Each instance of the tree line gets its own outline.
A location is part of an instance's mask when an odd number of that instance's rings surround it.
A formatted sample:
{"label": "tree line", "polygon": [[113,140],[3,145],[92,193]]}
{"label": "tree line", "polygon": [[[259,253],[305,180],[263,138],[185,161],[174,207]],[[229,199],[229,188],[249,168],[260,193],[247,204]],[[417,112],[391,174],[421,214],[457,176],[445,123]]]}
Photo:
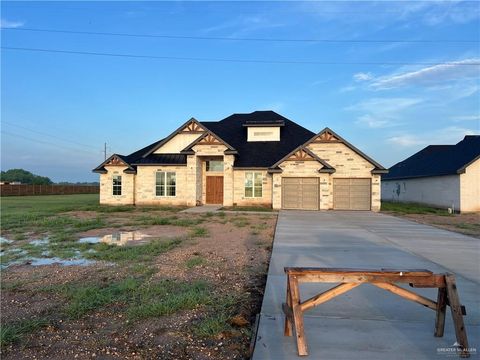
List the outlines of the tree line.
{"label": "tree line", "polygon": [[[45,185],[54,184],[54,182],[48,177],[37,175],[23,169],[11,169],[6,171],[1,171],[0,176],[0,181],[5,182],[19,182],[23,184]],[[78,182],[74,183],[68,182],[60,182],[57,184],[64,185],[98,185],[98,182]]]}

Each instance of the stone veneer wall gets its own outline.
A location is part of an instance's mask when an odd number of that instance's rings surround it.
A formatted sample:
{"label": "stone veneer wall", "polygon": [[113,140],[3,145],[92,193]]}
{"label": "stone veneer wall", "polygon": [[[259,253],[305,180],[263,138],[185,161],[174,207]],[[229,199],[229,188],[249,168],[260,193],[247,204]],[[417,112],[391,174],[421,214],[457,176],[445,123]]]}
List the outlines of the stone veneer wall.
{"label": "stone veneer wall", "polygon": [[[239,170],[235,169],[233,172],[233,204],[240,206],[272,206],[272,175],[267,173],[267,170],[254,170],[256,169],[248,170]],[[251,198],[245,197],[245,172],[261,172],[263,177],[262,186],[262,197],[255,198]]]}
{"label": "stone veneer wall", "polygon": [[[108,173],[100,175],[100,204],[111,205],[134,205],[134,174],[125,174],[123,171],[128,168],[125,166],[104,166]],[[122,175],[122,195],[113,195],[113,175]]]}
{"label": "stone veneer wall", "polygon": [[[135,188],[136,188],[135,200],[136,204],[141,205],[187,205],[191,199],[191,195],[187,186],[188,171],[186,166],[138,166],[137,171]],[[172,197],[168,196],[156,196],[156,171],[176,172],[176,196]]]}

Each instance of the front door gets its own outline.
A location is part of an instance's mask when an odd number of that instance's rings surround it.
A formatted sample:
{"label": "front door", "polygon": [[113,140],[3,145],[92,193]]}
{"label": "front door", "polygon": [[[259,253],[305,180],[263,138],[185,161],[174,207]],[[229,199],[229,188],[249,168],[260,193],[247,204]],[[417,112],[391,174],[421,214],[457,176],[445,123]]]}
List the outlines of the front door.
{"label": "front door", "polygon": [[223,204],[223,176],[206,176],[206,204]]}

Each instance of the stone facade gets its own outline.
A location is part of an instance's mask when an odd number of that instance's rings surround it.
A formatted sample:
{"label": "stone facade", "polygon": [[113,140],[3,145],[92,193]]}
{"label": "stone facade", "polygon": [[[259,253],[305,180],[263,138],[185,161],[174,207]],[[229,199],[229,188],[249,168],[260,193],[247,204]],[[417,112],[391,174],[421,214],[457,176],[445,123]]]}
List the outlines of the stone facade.
{"label": "stone facade", "polygon": [[[127,166],[104,166],[108,173],[100,175],[100,203],[108,205],[129,205],[134,204],[135,184],[135,174],[129,174],[123,173]],[[121,195],[113,195],[113,175],[120,175],[122,178],[122,188]]]}
{"label": "stone facade", "polygon": [[[311,177],[319,179],[319,210],[333,209],[333,184],[335,178],[371,178],[372,191],[371,210],[376,211],[380,210],[380,175],[371,175],[375,166],[341,142],[314,142],[307,145],[308,150],[331,165],[335,170],[333,174],[319,172],[323,165],[314,158],[297,160],[288,159],[278,166],[283,172],[270,174],[267,168],[257,169],[234,169],[235,155],[223,153],[229,148],[215,139],[205,137],[192,147],[193,153],[187,155],[187,165],[149,166],[138,166],[136,175],[123,173],[125,166],[106,166],[107,173],[100,176],[101,185],[100,200],[101,204],[116,205],[134,204],[143,205],[179,205],[194,206],[206,203],[206,177],[211,176],[223,176],[223,206],[271,206],[275,209],[282,208],[282,177]],[[176,172],[176,196],[156,196],[156,174],[159,171]],[[247,172],[262,172],[262,197],[245,197],[245,177]],[[183,148],[186,143],[199,138],[199,134],[178,134],[164,145],[168,151]],[[206,172],[206,164],[207,160],[223,160],[224,164],[223,172]],[[122,195],[112,195],[112,178],[114,174],[122,175]],[[166,153],[162,146],[156,153]]]}
{"label": "stone facade", "polygon": [[[233,204],[240,206],[272,206],[272,175],[267,173],[267,169],[262,170],[256,169],[250,169],[241,170],[237,169],[233,171]],[[247,172],[261,172],[263,177],[262,184],[262,197],[245,197],[245,177]]]}

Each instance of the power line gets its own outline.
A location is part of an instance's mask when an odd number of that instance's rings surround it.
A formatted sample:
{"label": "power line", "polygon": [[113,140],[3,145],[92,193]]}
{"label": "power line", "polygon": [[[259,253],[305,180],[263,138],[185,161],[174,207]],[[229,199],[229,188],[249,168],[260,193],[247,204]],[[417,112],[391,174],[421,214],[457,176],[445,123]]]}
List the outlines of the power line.
{"label": "power line", "polygon": [[16,137],[31,141],[48,145],[58,148],[61,148],[72,151],[80,151],[92,154],[100,155],[100,151],[98,154],[95,152],[89,150],[79,149],[72,148],[61,145],[56,144],[49,142],[28,137],[19,134],[8,132],[9,131],[0,130],[2,134]]}
{"label": "power line", "polygon": [[53,29],[23,28],[2,28],[2,30],[10,30],[36,32],[61,33],[70,34],[88,35],[111,36],[125,37],[148,38],[179,39],[192,40],[215,40],[238,41],[271,42],[295,42],[299,43],[306,42],[333,43],[461,43],[480,43],[480,40],[466,40],[458,39],[454,40],[446,39],[437,39],[439,40],[429,39],[424,40],[388,39],[352,39],[304,38],[291,39],[283,38],[255,38],[233,37],[209,36],[168,35],[162,34],[138,34],[126,33],[104,32],[81,31]]}
{"label": "power line", "polygon": [[320,61],[274,60],[235,59],[231,58],[208,58],[186,57],[164,56],[128,54],[106,53],[83,51],[77,51],[53,49],[14,47],[10,47],[2,46],[1,49],[8,50],[23,51],[38,52],[53,53],[100,56],[117,57],[128,58],[147,59],[185,61],[214,62],[245,63],[279,64],[331,65],[428,65],[426,66],[443,65],[470,66],[476,66],[480,65],[480,62],[471,62],[467,63],[455,62],[409,62],[405,61],[393,62],[377,62],[363,61],[355,62],[333,61]]}
{"label": "power line", "polygon": [[11,123],[4,121],[1,123],[5,124],[19,128],[35,133],[42,135],[47,136],[63,141],[79,145],[83,147],[86,147],[98,149],[95,146],[84,144],[71,140],[63,138],[53,135],[35,130],[19,125]]}

